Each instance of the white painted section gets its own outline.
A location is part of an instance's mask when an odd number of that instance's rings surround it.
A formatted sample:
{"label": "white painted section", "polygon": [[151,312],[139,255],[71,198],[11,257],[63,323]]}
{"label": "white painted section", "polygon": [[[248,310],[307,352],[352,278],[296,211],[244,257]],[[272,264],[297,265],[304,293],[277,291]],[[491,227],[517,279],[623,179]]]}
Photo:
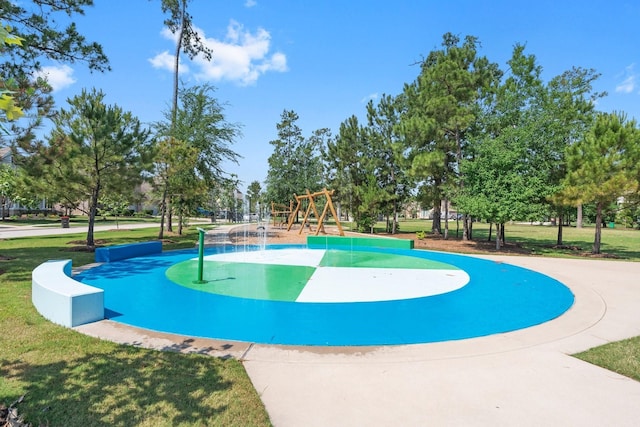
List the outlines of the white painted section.
{"label": "white painted section", "polygon": [[323,267],[317,269],[297,299],[296,302],[334,302],[338,303],[357,302],[366,302],[396,300],[425,297],[450,292],[463,287],[469,282],[470,278],[466,272],[461,270],[407,269],[349,268]]}
{"label": "white painted section", "polygon": [[278,250],[255,251],[245,252],[234,252],[204,256],[204,261],[232,262],[281,265],[302,266],[317,267],[320,263],[325,254],[325,250],[311,249],[282,249]]}
{"label": "white painted section", "polygon": [[32,271],[32,301],[39,313],[52,322],[68,327],[72,327],[99,320],[104,319],[104,290],[78,282],[70,277],[71,273],[72,261],[68,260],[52,260],[39,265]]}

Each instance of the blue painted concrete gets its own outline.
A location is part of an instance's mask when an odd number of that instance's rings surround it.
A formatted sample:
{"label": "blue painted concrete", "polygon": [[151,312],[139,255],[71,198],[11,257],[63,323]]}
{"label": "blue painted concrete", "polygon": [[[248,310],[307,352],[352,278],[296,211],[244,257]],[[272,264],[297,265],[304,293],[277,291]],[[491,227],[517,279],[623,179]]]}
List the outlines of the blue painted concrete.
{"label": "blue painted concrete", "polygon": [[[574,297],[568,288],[556,280],[536,272],[510,265],[461,255],[418,250],[367,248],[366,250],[426,258],[454,265],[466,271],[472,279],[461,289],[445,294],[407,300],[357,303],[301,303],[238,298],[196,291],[173,283],[165,277],[164,271],[173,264],[197,256],[194,250],[171,252],[115,262],[91,269],[75,277],[81,281],[105,290],[105,311],[112,320],[157,331],[211,338],[275,344],[344,346],[411,344],[463,339],[511,331],[546,322],[559,316],[572,306]],[[206,249],[207,254],[236,249],[227,247]],[[273,245],[269,249],[296,247],[289,245]]]}
{"label": "blue painted concrete", "polygon": [[110,246],[98,248],[95,251],[95,262],[105,262],[107,263],[152,254],[158,254],[162,252],[162,241],[149,241],[147,242],[143,242]]}

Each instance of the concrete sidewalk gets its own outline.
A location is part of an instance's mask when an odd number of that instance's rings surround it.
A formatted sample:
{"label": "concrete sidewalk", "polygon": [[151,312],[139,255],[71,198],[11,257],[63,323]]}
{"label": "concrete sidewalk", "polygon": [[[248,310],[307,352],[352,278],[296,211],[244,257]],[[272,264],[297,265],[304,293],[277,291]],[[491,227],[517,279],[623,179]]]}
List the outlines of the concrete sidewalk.
{"label": "concrete sidewalk", "polygon": [[637,426],[640,419],[640,383],[574,358],[569,355],[606,343],[640,335],[640,263],[524,257],[485,256],[485,259],[509,263],[542,272],[561,281],[570,287],[576,298],[574,306],[559,318],[537,326],[513,332],[472,339],[419,345],[363,347],[290,347],[210,340],[162,334],[118,324],[107,320],[75,328],[84,333],[118,342],[159,349],[201,353],[221,357],[235,357],[242,361],[275,426],[496,426]]}
{"label": "concrete sidewalk", "polygon": [[[62,228],[61,226],[39,225],[12,226],[0,223],[0,239],[29,237],[34,236],[43,236],[87,233],[89,226],[73,226],[69,228]],[[114,230],[118,228],[124,230],[130,229],[151,228],[159,228],[160,223],[122,223],[117,227],[113,224],[105,225],[100,225],[98,221],[94,227],[94,231],[105,231]],[[207,220],[192,220],[191,225],[208,224],[212,223]]]}

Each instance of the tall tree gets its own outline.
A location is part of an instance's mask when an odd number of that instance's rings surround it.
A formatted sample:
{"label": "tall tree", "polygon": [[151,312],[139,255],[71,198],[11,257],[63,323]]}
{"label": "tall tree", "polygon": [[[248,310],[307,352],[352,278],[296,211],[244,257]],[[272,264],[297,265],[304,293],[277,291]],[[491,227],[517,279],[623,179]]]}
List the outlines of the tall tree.
{"label": "tall tree", "polygon": [[540,167],[541,148],[545,145],[540,133],[542,105],[544,86],[540,77],[541,69],[534,56],[524,54],[524,46],[516,45],[508,64],[509,72],[504,80],[497,88],[482,112],[480,123],[483,134],[474,141],[472,158],[464,159],[462,170],[466,185],[458,192],[458,204],[464,211],[496,223],[498,230],[496,244],[497,250],[504,241],[504,225],[507,221],[534,217],[543,215],[546,190],[544,176],[547,170]]}
{"label": "tall tree", "polygon": [[[417,179],[433,186],[434,201],[434,232],[441,232],[440,223],[440,206],[443,199],[447,198],[446,188],[464,186],[464,179],[460,174],[460,163],[467,154],[467,134],[473,127],[476,121],[481,100],[497,83],[501,73],[497,65],[489,62],[487,58],[478,54],[479,42],[476,37],[466,36],[463,42],[456,36],[447,32],[443,37],[442,49],[432,51],[425,60],[421,62],[421,72],[415,82],[405,86],[404,93],[407,99],[407,110],[404,116],[402,127],[408,145],[411,150],[412,168]],[[463,239],[470,239],[469,222],[465,219]]]}
{"label": "tall tree", "polygon": [[93,90],[89,91],[83,90],[81,94],[69,100],[69,110],[61,109],[55,118],[54,127],[47,139],[48,143],[40,143],[29,148],[37,150],[35,155],[23,158],[23,163],[32,172],[39,172],[42,179],[52,188],[57,189],[69,203],[88,201],[86,212],[89,218],[86,244],[89,249],[95,248],[93,233],[99,197],[104,193],[119,193],[131,190],[142,178],[141,172],[150,167],[148,151],[149,147],[149,131],[143,128],[139,120],[129,112],[125,112],[118,106],[104,104],[104,92]]}
{"label": "tall tree", "polygon": [[542,177],[530,166],[527,141],[531,136],[528,128],[516,128],[506,129],[498,137],[485,139],[477,147],[473,161],[467,160],[462,163],[462,170],[465,175],[465,186],[458,198],[458,206],[477,217],[484,218],[497,225],[496,250],[505,242],[504,226],[509,221],[539,216],[542,198],[540,189],[544,187]]}
{"label": "tall tree", "polygon": [[320,190],[326,183],[323,171],[323,161],[322,154],[328,142],[332,137],[330,128],[321,128],[313,131],[310,137],[306,138],[301,147],[299,148],[297,157],[300,159],[298,166],[301,172],[301,177],[300,188],[308,189],[313,192]]}
{"label": "tall tree", "polygon": [[[195,166],[198,156],[198,150],[185,142],[171,137],[167,137],[156,143],[155,166],[156,185],[161,195],[160,208],[161,224],[164,224],[167,213],[167,200],[171,194],[176,199],[179,212],[181,214],[185,205],[189,200],[206,194],[206,188],[195,172]],[[164,236],[164,227],[161,226],[158,237],[161,240]],[[182,219],[179,224],[179,235],[182,230]]]}
{"label": "tall tree", "polygon": [[269,142],[273,147],[273,151],[268,160],[269,167],[266,181],[267,187],[267,197],[270,201],[278,203],[286,203],[293,198],[293,194],[304,194],[307,189],[312,192],[318,190],[322,184],[322,170],[320,156],[320,146],[327,138],[328,130],[322,129],[315,132],[311,138],[307,139],[303,136],[302,130],[297,124],[299,117],[293,110],[284,110],[281,116],[281,121],[276,125],[278,138]]}
{"label": "tall tree", "polygon": [[175,124],[177,116],[179,92],[179,78],[180,54],[185,53],[191,60],[201,53],[208,62],[212,57],[212,50],[207,47],[202,41],[199,34],[193,25],[192,17],[187,11],[189,0],[161,0],[162,13],[168,13],[169,16],[165,19],[164,23],[172,34],[176,35],[176,46],[174,58],[174,74],[171,116],[171,125]]}
{"label": "tall tree", "polygon": [[328,182],[336,192],[335,199],[348,208],[349,213],[353,216],[359,231],[372,231],[382,204],[387,201],[386,195],[379,185],[376,174],[376,169],[379,163],[371,139],[371,133],[368,128],[361,126],[356,116],[352,116],[340,124],[339,132],[334,140],[328,142],[326,155],[327,161],[326,165]]}
{"label": "tall tree", "polygon": [[[207,187],[212,188],[218,181],[222,181],[228,178],[225,169],[225,162],[237,163],[240,156],[230,147],[240,134],[240,126],[227,121],[224,114],[224,107],[214,96],[215,88],[207,84],[180,89],[179,107],[175,116],[176,120],[172,123],[173,111],[165,112],[165,120],[154,124],[158,138],[173,138],[194,148],[198,153],[194,171],[204,182]],[[165,206],[169,206],[171,199],[161,202]],[[170,232],[172,227],[167,227]],[[169,216],[172,211],[168,210]]]}
{"label": "tall tree", "polygon": [[373,157],[378,160],[376,167],[376,176],[379,188],[386,194],[385,201],[382,207],[387,218],[387,232],[395,234],[398,228],[398,216],[403,204],[408,198],[410,194],[410,182],[405,163],[404,150],[404,140],[399,132],[400,116],[402,112],[404,96],[394,97],[384,94],[376,106],[370,101],[367,105],[367,113],[368,127],[371,133],[371,143],[375,151]]}
{"label": "tall tree", "polygon": [[599,113],[594,123],[583,139],[568,147],[567,156],[568,172],[562,194],[566,200],[575,204],[596,202],[596,225],[592,253],[597,254],[601,253],[601,240],[604,208],[620,197],[639,194],[640,190],[640,130],[635,120],[627,120],[623,113]]}
{"label": "tall tree", "polygon": [[259,200],[262,189],[260,182],[256,180],[257,181],[252,181],[249,185],[247,189],[247,196],[249,200],[249,213],[256,213],[256,204]]}
{"label": "tall tree", "polygon": [[[567,172],[565,153],[567,147],[582,139],[594,120],[596,115],[595,106],[597,99],[603,97],[606,93],[593,91],[593,83],[600,75],[593,70],[575,67],[553,78],[547,85],[544,101],[543,116],[544,126],[540,128],[540,134],[544,136],[544,144],[538,147],[538,156],[539,168],[546,171],[548,189],[551,194],[548,198],[551,207],[555,212],[558,218],[557,245],[563,245],[563,229],[565,212],[568,206],[562,204],[562,198],[554,197],[555,193],[561,191],[563,180]],[[578,206],[579,212],[582,206]]]}

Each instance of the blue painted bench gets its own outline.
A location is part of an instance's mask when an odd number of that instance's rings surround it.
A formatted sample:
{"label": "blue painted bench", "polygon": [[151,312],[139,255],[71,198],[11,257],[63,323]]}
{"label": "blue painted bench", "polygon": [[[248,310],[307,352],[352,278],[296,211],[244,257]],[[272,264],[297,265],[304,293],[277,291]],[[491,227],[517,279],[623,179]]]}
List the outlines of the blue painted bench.
{"label": "blue painted bench", "polygon": [[95,261],[105,263],[112,262],[135,257],[161,253],[162,251],[162,241],[150,241],[146,242],[109,246],[95,249]]}
{"label": "blue painted bench", "polygon": [[52,322],[68,327],[72,327],[104,319],[104,290],[81,283],[71,278],[72,259],[66,260],[52,260],[39,265],[32,271],[32,301],[39,313]]}

